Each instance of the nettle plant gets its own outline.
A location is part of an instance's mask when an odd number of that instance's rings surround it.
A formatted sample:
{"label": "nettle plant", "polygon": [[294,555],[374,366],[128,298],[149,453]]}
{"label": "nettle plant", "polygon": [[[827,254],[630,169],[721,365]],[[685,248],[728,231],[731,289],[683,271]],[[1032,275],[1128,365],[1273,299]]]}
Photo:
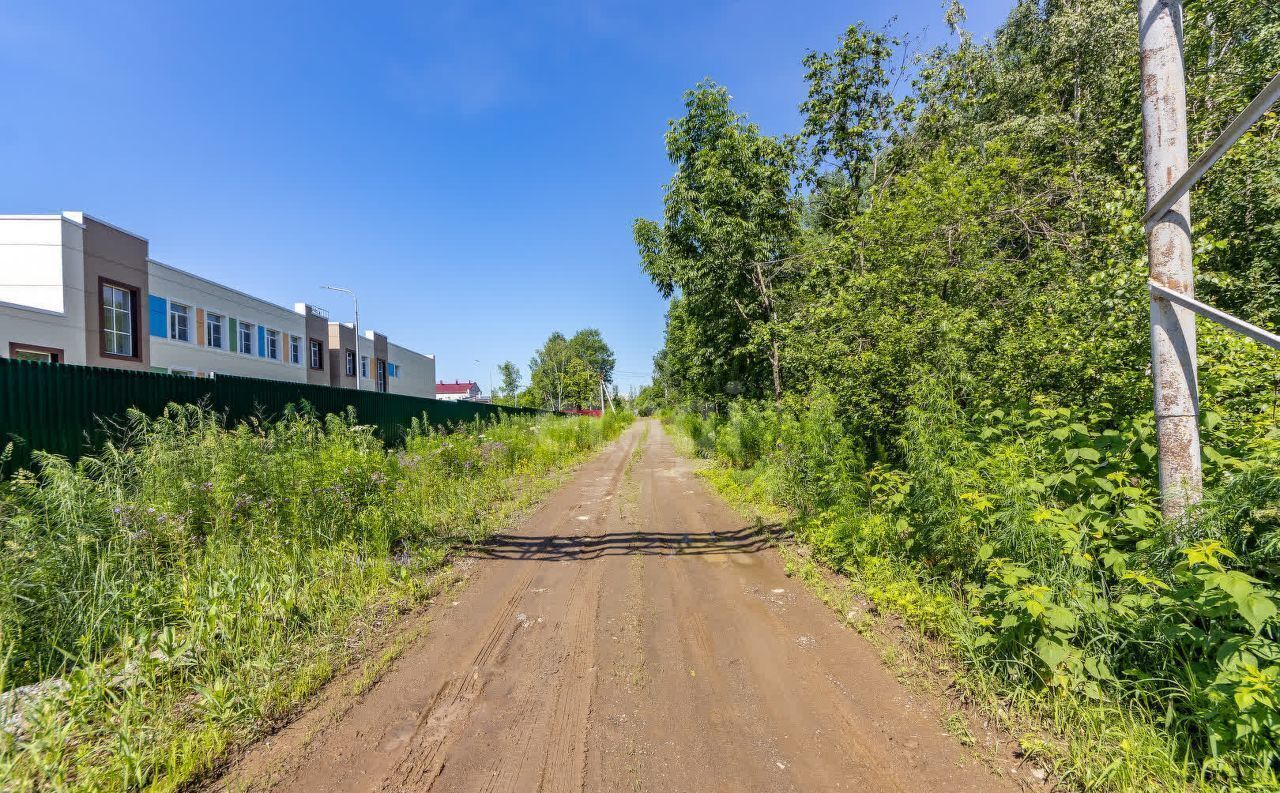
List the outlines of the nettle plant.
{"label": "nettle plant", "polygon": [[1061,408],[987,412],[974,420],[972,437],[989,459],[999,457],[1001,446],[1016,445],[1032,460],[1025,491],[1041,494],[1027,524],[1013,532],[997,493],[961,493],[968,518],[979,524],[985,540],[976,553],[982,567],[965,590],[977,634],[970,647],[977,662],[1014,680],[1100,699],[1108,690],[1135,695],[1167,719],[1197,752],[1209,755],[1208,771],[1235,776],[1238,756],[1249,756],[1248,767],[1275,773],[1280,735],[1280,622],[1280,594],[1254,572],[1273,577],[1280,541],[1272,506],[1277,490],[1274,461],[1255,441],[1243,442],[1212,412],[1206,414],[1206,474],[1211,486],[1204,510],[1175,525],[1163,522],[1156,507],[1154,438],[1150,418],[1115,421],[1106,405],[1092,415]]}
{"label": "nettle plant", "polygon": [[1184,558],[1175,565],[1168,584],[1152,581],[1149,586],[1160,593],[1155,602],[1158,635],[1167,641],[1189,673],[1185,682],[1189,711],[1185,716],[1187,727],[1198,729],[1211,754],[1226,771],[1230,762],[1221,755],[1230,746],[1267,761],[1274,770],[1280,757],[1280,650],[1279,593],[1256,578],[1229,566],[1239,559],[1217,539],[1202,540],[1180,551]]}

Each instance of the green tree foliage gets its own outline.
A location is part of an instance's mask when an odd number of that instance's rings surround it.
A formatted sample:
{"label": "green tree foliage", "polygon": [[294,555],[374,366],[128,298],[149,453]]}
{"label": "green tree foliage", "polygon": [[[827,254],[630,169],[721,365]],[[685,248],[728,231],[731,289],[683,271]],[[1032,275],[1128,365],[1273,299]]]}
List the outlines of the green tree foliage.
{"label": "green tree foliage", "polygon": [[687,369],[685,356],[673,356],[667,361],[690,394],[733,391],[782,397],[781,327],[793,270],[786,266],[799,228],[799,214],[789,188],[796,157],[783,141],[767,136],[732,109],[727,89],[705,80],[685,95],[686,116],[672,123],[666,137],[667,155],[678,170],[666,189],[662,224],[642,219],[635,221],[634,234],[646,272],[664,296],[681,295],[669,321],[682,323],[690,349],[701,349],[700,359]]}
{"label": "green tree foliage", "polygon": [[815,216],[821,225],[829,225],[858,210],[858,199],[870,195],[869,187],[878,181],[881,154],[887,149],[891,134],[910,115],[910,102],[900,103],[894,96],[895,85],[903,77],[905,61],[904,40],[888,33],[871,31],[862,22],[850,26],[832,53],[808,52],[803,60],[810,92],[800,107],[804,120],[800,138],[804,143],[804,162],[800,174],[807,183],[819,188],[821,211]]}
{"label": "green tree foliage", "polygon": [[522,375],[521,371],[517,365],[511,361],[504,361],[498,368],[501,383],[500,387],[502,401],[507,404],[515,405],[521,387]]}
{"label": "green tree foliage", "polygon": [[[1197,234],[1197,290],[1215,304],[1268,327],[1280,326],[1280,194],[1280,119],[1274,111],[1258,124],[1194,190],[1193,213]],[[1198,34],[1187,37],[1190,131],[1190,143],[1193,156],[1207,146],[1220,130],[1248,104],[1280,69],[1280,9],[1275,3],[1187,0],[1186,24]]]}
{"label": "green tree foliage", "polygon": [[520,404],[552,409],[600,407],[600,386],[611,382],[615,361],[614,353],[597,329],[583,329],[569,339],[559,332],[553,332],[530,360],[531,379],[529,388]]}
{"label": "green tree foliage", "polygon": [[579,330],[567,343],[572,354],[583,362],[587,369],[598,374],[606,384],[613,382],[613,376],[616,360],[614,353],[604,340],[599,330],[594,328]]}
{"label": "green tree foliage", "polygon": [[[1157,737],[1140,760],[1110,761],[1121,747],[1087,716],[1069,720],[1073,744],[1110,758],[1097,766],[1081,758],[1070,770],[1083,788],[1142,790],[1181,785],[1184,773],[1212,787],[1276,786],[1280,761],[1280,363],[1275,353],[1208,322],[1198,324],[1208,502],[1188,525],[1166,526],[1159,519],[1151,411],[1146,243],[1138,220],[1144,208],[1137,19],[1132,0],[1020,0],[989,42],[968,36],[958,2],[945,12],[953,39],[915,59],[910,88],[893,86],[906,38],[853,25],[831,51],[803,57],[808,87],[792,158],[768,169],[770,186],[786,171],[789,199],[755,186],[756,201],[723,203],[721,187],[749,185],[753,130],[730,106],[723,88],[699,85],[666,140],[678,173],[667,187],[665,223],[635,226],[642,264],[669,302],[665,346],[655,359],[655,398],[721,408],[714,417],[679,420],[698,448],[737,472],[732,480],[798,513],[797,531],[829,562],[867,581],[869,597],[956,641],[960,654],[1005,690],[1108,705],[1114,719],[1138,718]],[[1280,114],[1272,112],[1192,192],[1198,295],[1264,326],[1280,326]],[[1274,3],[1185,0],[1191,153],[1194,158],[1280,69],[1280,11]],[[761,249],[728,246],[781,228],[770,311],[732,311],[754,294],[740,271]],[[764,338],[776,347],[781,405],[753,406],[729,386],[739,365],[749,397],[769,396]]]}
{"label": "green tree foliage", "polygon": [[638,416],[651,416],[659,410],[663,402],[662,390],[660,386],[654,384],[650,384],[641,389],[632,402],[632,408]]}
{"label": "green tree foliage", "polygon": [[[957,39],[916,59],[912,91],[896,99],[892,91],[905,37],[852,25],[829,53],[808,53],[803,61],[808,82],[796,159],[733,111],[725,88],[705,82],[686,95],[686,115],[673,123],[665,143],[678,173],[666,187],[664,223],[637,221],[635,229],[643,267],[670,302],[665,347],[655,361],[655,375],[669,393],[704,403],[736,395],[769,395],[773,371],[781,390],[804,394],[819,385],[835,394],[842,419],[870,445],[892,458],[913,381],[943,371],[963,404],[1014,404],[1041,399],[1073,408],[1109,402],[1119,414],[1136,414],[1149,406],[1145,241],[1136,221],[1143,208],[1136,24],[1132,6],[1122,0],[1022,1],[989,43],[974,42],[962,29],[963,8],[948,11]],[[1278,124],[1273,113],[1245,138],[1195,194],[1198,290],[1216,304],[1266,325],[1280,324],[1280,212]],[[1193,149],[1202,148],[1280,68],[1280,13],[1266,5],[1193,0],[1187,4],[1187,50]],[[1246,366],[1233,373],[1270,392],[1273,380]],[[766,278],[752,278],[752,263],[762,261]]]}

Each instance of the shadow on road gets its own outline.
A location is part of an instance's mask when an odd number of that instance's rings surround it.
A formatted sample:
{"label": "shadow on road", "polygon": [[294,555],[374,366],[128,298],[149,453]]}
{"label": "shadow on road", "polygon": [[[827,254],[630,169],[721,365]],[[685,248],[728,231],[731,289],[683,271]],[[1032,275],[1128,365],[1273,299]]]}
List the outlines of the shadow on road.
{"label": "shadow on road", "polygon": [[751,553],[769,547],[782,531],[776,526],[751,527],[730,531],[695,533],[636,531],[586,535],[521,536],[508,534],[495,534],[483,542],[470,547],[467,555],[473,558],[546,561],[587,560],[609,556],[636,555],[670,556]]}

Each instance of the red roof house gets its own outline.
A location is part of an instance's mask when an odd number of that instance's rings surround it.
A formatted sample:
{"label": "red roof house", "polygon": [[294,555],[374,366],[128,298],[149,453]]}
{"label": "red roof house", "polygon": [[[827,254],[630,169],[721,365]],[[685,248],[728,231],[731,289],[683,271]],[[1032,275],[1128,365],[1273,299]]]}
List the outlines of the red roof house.
{"label": "red roof house", "polygon": [[436,398],[449,401],[471,400],[480,396],[481,390],[475,381],[456,381],[452,383],[442,382],[436,382]]}

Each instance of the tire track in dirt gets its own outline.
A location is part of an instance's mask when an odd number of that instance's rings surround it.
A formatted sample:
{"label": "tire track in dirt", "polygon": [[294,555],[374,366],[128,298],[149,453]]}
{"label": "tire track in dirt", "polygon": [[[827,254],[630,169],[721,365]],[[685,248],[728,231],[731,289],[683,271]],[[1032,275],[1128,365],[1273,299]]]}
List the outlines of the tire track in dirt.
{"label": "tire track in dirt", "polygon": [[539,554],[566,557],[555,563],[526,562],[525,567],[538,570],[537,598],[522,601],[528,612],[519,622],[522,642],[510,648],[511,655],[500,668],[539,672],[528,680],[550,682],[555,694],[549,697],[546,685],[505,685],[490,701],[476,703],[456,726],[457,741],[464,745],[504,745],[512,750],[476,755],[461,753],[430,776],[430,785],[418,784],[414,789],[449,791],[490,790],[499,793],[533,790],[560,791],[580,790],[592,683],[594,638],[590,633],[600,595],[599,563],[591,560],[569,561],[579,545],[574,539],[611,530],[617,521],[615,500],[634,440],[631,436],[606,462],[606,471],[590,478],[568,513],[552,520],[557,532],[534,546]]}
{"label": "tire track in dirt", "polygon": [[[580,648],[571,641],[570,625],[561,617],[546,618],[547,606],[570,611],[587,598],[590,574],[582,565],[566,566],[563,576],[553,574],[539,577],[539,596],[558,589],[563,597],[541,605],[531,601],[520,630],[524,633],[522,646],[512,648],[512,655],[501,671],[510,669],[535,671],[524,684],[514,687],[506,680],[468,714],[466,722],[458,725],[457,741],[462,745],[501,745],[511,750],[456,757],[434,780],[430,790],[488,790],[504,793],[538,788],[538,776],[544,775],[550,749],[546,739],[554,736],[552,705],[562,699],[569,682],[568,676],[555,674]],[[546,685],[528,685],[534,680],[551,682],[555,696],[549,696]],[[545,651],[541,657],[531,656],[530,649]]]}
{"label": "tire track in dirt", "polygon": [[[738,761],[745,789],[806,791],[851,789],[848,785],[880,791],[902,791],[893,772],[886,773],[857,730],[840,729],[834,741],[830,735],[834,727],[848,727],[837,691],[815,698],[791,696],[790,690],[798,678],[811,685],[808,660],[800,647],[813,637],[803,632],[806,626],[783,619],[777,611],[766,608],[763,593],[783,595],[794,585],[769,564],[764,553],[686,557],[673,561],[670,584],[682,602],[727,603],[727,610],[717,611],[716,645],[706,641],[711,633],[700,620],[689,636],[699,664],[728,670],[724,684],[712,686],[724,703],[726,717],[720,721],[739,733],[739,743],[750,746],[752,751]],[[695,536],[711,531],[710,524],[730,518],[727,510],[720,516],[702,499],[664,497],[661,493],[690,484],[686,476],[671,476],[669,472],[688,473],[688,466],[664,443],[655,452],[655,469],[667,474],[655,477],[655,500],[668,522],[685,527]],[[815,615],[822,622],[833,621],[824,609]],[[696,482],[693,495],[708,496]]]}
{"label": "tire track in dirt", "polygon": [[579,597],[575,606],[569,651],[548,733],[548,743],[539,790],[549,793],[568,793],[581,789],[585,764],[587,723],[594,685],[594,660],[592,627],[595,621],[598,598],[598,584],[597,580],[593,598]]}
{"label": "tire track in dirt", "polygon": [[455,722],[467,717],[475,700],[483,693],[494,657],[503,655],[520,624],[515,618],[517,608],[533,577],[531,569],[513,589],[511,596],[491,624],[479,649],[472,658],[467,672],[450,678],[416,720],[392,729],[377,747],[378,752],[392,754],[406,750],[393,772],[394,778],[383,789],[396,791],[428,788],[443,769],[448,746],[456,734]]}
{"label": "tire track in dirt", "polygon": [[[409,647],[378,684],[347,708],[325,703],[253,749],[214,788],[301,791],[414,791],[503,793],[793,791],[997,791],[1018,789],[1012,780],[994,775],[940,728],[938,707],[901,687],[862,638],[840,625],[829,610],[787,577],[768,540],[706,489],[654,421],[638,425],[586,465],[517,530],[496,536],[475,554],[475,571],[454,604],[433,607],[430,635]],[[342,698],[337,683],[323,697]]]}

